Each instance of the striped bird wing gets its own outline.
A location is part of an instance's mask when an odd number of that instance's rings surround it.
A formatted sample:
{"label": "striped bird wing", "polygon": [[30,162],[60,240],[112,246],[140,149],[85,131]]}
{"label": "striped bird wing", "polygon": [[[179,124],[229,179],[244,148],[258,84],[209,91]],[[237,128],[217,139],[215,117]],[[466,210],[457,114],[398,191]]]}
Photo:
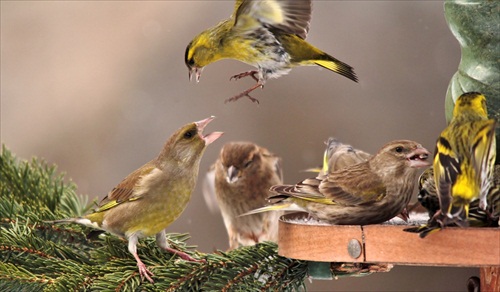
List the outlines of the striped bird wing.
{"label": "striped bird wing", "polygon": [[486,196],[491,186],[493,177],[493,172],[496,155],[496,148],[495,131],[496,121],[492,119],[490,120],[480,121],[476,122],[478,130],[473,140],[471,151],[472,157],[471,162],[475,169],[478,181],[482,181],[481,186],[480,201],[481,199],[480,208],[486,208]]}
{"label": "striped bird wing", "polygon": [[317,178],[308,178],[299,183],[292,185],[276,185],[271,187],[270,191],[278,194],[273,196],[269,198],[270,202],[275,203],[279,202],[289,197],[320,203],[329,204],[335,204],[332,200],[324,197],[319,191],[318,187],[321,182],[321,180]]}
{"label": "striped bird wing", "polygon": [[320,192],[327,198],[330,199],[339,204],[350,205],[362,204],[382,200],[386,194],[386,188],[379,176],[371,171],[368,166],[369,165],[366,161],[365,163],[356,164],[344,169],[330,173],[326,177],[321,183],[319,187]]}
{"label": "striped bird wing", "polygon": [[133,201],[139,199],[141,195],[134,194],[136,187],[142,178],[153,172],[153,170],[157,169],[152,161],[151,161],[135,171],[130,174],[108,193],[108,195],[102,199],[96,212],[101,212],[112,208],[118,205],[128,201]]}
{"label": "striped bird wing", "polygon": [[447,132],[443,132],[439,138],[436,144],[435,154],[433,163],[434,173],[434,178],[441,208],[441,213],[446,214],[449,212],[452,200],[451,188],[456,181],[458,176],[461,172],[461,168],[460,161],[452,147],[447,136]]}
{"label": "striped bird wing", "polygon": [[286,33],[295,34],[305,40],[309,29],[312,7],[311,0],[242,0],[244,1],[237,0],[235,6],[236,10],[235,15],[235,27],[251,30],[255,29],[257,25],[267,27],[272,27],[281,30]]}

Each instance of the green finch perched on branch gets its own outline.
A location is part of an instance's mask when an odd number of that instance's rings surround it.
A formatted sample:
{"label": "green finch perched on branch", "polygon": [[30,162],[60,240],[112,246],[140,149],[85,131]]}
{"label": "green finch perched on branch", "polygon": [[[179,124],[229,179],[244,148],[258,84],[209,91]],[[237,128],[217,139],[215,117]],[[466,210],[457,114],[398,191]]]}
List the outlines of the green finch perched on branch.
{"label": "green finch perched on branch", "polygon": [[206,147],[220,137],[223,133],[219,132],[203,135],[203,130],[214,118],[213,116],[203,120],[187,124],[176,131],[166,142],[158,156],[130,174],[121,182],[109,192],[107,196],[101,201],[97,210],[83,217],[59,220],[52,223],[64,223],[73,222],[100,229],[127,239],[129,252],[134,256],[142,279],[146,278],[153,284],[152,274],[138,256],[136,246],[139,238],[147,237],[155,235],[158,246],[188,261],[196,261],[186,253],[171,248],[167,242],[165,229],[181,215],[189,201],[197,179],[200,161]]}
{"label": "green finch perched on branch", "polygon": [[288,73],[293,67],[317,65],[342,75],[356,82],[358,80],[351,66],[342,62],[308,43],[305,39],[308,33],[311,16],[311,0],[270,0],[266,1],[248,0],[237,0],[231,17],[197,35],[188,45],[185,52],[185,63],[189,70],[189,79],[194,75],[198,83],[203,67],[222,59],[235,59],[253,66],[258,70],[245,72],[231,77],[231,79],[238,79],[249,76],[256,81],[255,85],[239,94],[228,99],[226,101],[235,101],[245,96],[258,104],[258,100],[250,96],[249,93],[265,84],[266,80],[279,77]]}
{"label": "green finch perched on branch", "polygon": [[430,165],[426,160],[430,152],[414,141],[402,140],[389,142],[366,161],[308,179],[293,185],[278,185],[271,187],[271,191],[278,194],[270,197],[271,205],[248,212],[250,214],[273,210],[305,211],[317,219],[340,225],[357,225],[378,224],[390,219],[401,213],[408,204],[411,197],[418,169]]}
{"label": "green finch perched on branch", "polygon": [[205,183],[204,193],[206,200],[211,200],[215,197],[221,212],[228,235],[230,250],[243,246],[253,245],[263,241],[270,241],[277,242],[278,236],[278,219],[283,213],[279,211],[240,217],[240,215],[265,204],[270,193],[269,188],[273,185],[282,183],[281,159],[266,149],[250,142],[231,142],[224,145],[217,160],[207,175],[207,180],[212,180]]}

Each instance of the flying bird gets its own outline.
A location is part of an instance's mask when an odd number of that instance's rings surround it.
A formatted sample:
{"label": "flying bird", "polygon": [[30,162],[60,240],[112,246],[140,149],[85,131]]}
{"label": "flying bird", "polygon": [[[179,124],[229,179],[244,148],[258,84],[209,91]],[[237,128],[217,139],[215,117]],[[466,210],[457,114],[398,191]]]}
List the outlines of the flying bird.
{"label": "flying bird", "polygon": [[249,94],[258,87],[262,88],[268,79],[275,78],[288,74],[293,67],[317,65],[337,73],[357,82],[357,77],[352,67],[308,43],[305,39],[309,30],[312,6],[311,0],[269,0],[265,1],[253,0],[237,0],[231,17],[197,35],[188,45],[185,51],[185,63],[189,71],[189,78],[195,75],[196,81],[199,82],[202,70],[205,66],[222,59],[234,59],[255,67],[257,69],[232,76],[231,78],[236,80],[249,76],[256,81],[255,85],[225,101],[234,101],[246,96],[252,101],[259,102]]}

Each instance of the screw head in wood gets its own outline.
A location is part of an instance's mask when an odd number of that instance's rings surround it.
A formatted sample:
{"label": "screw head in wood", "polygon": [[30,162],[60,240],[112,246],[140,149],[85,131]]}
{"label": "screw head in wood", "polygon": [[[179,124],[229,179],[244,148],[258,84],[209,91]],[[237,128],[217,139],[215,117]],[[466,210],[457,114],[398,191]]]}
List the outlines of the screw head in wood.
{"label": "screw head in wood", "polygon": [[354,259],[356,259],[360,257],[362,251],[362,247],[360,242],[356,239],[351,239],[348,243],[347,249],[350,256]]}

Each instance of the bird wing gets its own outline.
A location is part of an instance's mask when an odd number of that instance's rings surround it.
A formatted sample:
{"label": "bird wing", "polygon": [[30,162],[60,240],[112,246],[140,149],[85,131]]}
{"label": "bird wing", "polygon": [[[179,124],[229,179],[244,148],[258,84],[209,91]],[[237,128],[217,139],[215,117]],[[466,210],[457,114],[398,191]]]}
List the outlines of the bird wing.
{"label": "bird wing", "polygon": [[478,131],[473,140],[472,147],[471,145],[472,163],[478,176],[478,180],[482,181],[481,188],[481,193],[485,201],[485,197],[490,187],[493,176],[493,172],[496,155],[496,148],[495,131],[496,121],[493,119],[490,120],[480,121],[477,122]]}
{"label": "bird wing", "polygon": [[266,159],[268,159],[272,160],[273,169],[275,174],[279,179],[281,181],[283,181],[283,177],[282,164],[281,158],[265,150],[266,151],[262,152],[262,156]]}
{"label": "bird wing", "polygon": [[335,204],[331,199],[326,198],[319,192],[318,187],[321,182],[320,178],[310,178],[294,185],[276,185],[271,187],[270,191],[277,193],[277,195],[271,196],[269,199],[271,203],[275,203],[280,202],[285,199],[289,197],[297,198],[303,200],[326,204]]}
{"label": "bird wing", "polygon": [[216,195],[215,188],[215,164],[213,164],[209,169],[206,174],[202,184],[202,191],[205,202],[209,210],[213,213],[221,213],[220,209]]}
{"label": "bird wing", "polygon": [[439,138],[436,144],[435,154],[433,166],[434,168],[434,177],[436,185],[436,189],[439,195],[440,204],[442,212],[447,213],[452,201],[451,188],[454,182],[456,182],[458,176],[461,172],[461,164],[447,137],[446,132],[443,132]]}
{"label": "bird wing", "polygon": [[364,162],[340,170],[329,173],[321,182],[319,186],[319,191],[327,198],[332,200],[338,204],[351,205],[362,204],[381,200],[386,196],[386,188],[381,178],[376,174],[370,170],[368,162]]}
{"label": "bird wing", "polygon": [[371,157],[371,155],[361,150],[355,148],[348,144],[341,143],[341,142],[334,138],[330,137],[326,143],[327,145],[326,151],[327,159],[328,166],[325,168],[331,172],[336,171],[343,168],[366,161]]}
{"label": "bird wing", "polygon": [[118,205],[128,201],[133,201],[138,199],[142,196],[134,192],[137,186],[141,179],[150,174],[156,169],[157,169],[153,162],[149,162],[149,163],[131,173],[109,192],[107,196],[103,198],[99,204],[99,208],[95,212],[101,212],[112,208]]}
{"label": "bird wing", "polygon": [[236,10],[234,15],[235,19],[235,27],[242,29],[251,30],[258,26],[271,27],[281,30],[286,33],[295,34],[304,39],[306,38],[309,28],[312,6],[310,0],[265,0],[261,1],[257,0],[237,0],[235,6]]}

